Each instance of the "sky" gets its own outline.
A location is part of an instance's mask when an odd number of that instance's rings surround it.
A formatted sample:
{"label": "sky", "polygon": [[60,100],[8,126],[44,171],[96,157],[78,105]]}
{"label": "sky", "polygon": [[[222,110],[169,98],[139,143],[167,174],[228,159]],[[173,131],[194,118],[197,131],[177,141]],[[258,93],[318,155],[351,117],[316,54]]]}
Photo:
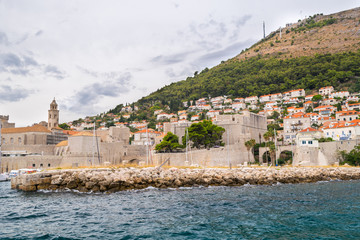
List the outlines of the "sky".
{"label": "sky", "polygon": [[235,56],[261,39],[263,35],[263,21],[265,21],[266,35],[284,25],[318,13],[329,14],[360,6],[360,0],[300,0],[276,0],[270,1],[250,0],[184,0],[180,1],[164,0],[106,0],[102,1],[88,0],[0,0],[0,115],[10,115],[10,122],[15,122],[16,127],[28,126],[41,121],[46,121],[51,101],[55,98],[59,106],[61,123],[105,112],[119,104],[132,103],[166,85],[193,76],[194,72],[215,66],[221,62]]}

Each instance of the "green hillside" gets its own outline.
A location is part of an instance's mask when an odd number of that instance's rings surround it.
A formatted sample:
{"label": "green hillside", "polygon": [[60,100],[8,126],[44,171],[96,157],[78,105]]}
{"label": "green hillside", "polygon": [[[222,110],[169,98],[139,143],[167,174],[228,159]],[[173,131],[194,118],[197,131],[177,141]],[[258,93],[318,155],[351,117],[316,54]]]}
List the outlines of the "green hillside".
{"label": "green hillside", "polygon": [[325,16],[320,13],[293,24],[288,24],[285,28],[276,30],[250,48],[243,51],[237,56],[210,69],[205,69],[198,74],[185,80],[173,83],[158,90],[139,100],[136,104],[145,108],[158,103],[169,105],[173,109],[180,106],[182,101],[194,100],[204,97],[213,97],[226,95],[233,97],[245,97],[255,95],[259,96],[266,94],[282,92],[299,88],[304,88],[309,93],[325,86],[332,85],[338,90],[348,90],[352,92],[360,91],[360,26],[360,7],[345,11]]}
{"label": "green hillside", "polygon": [[163,103],[173,101],[177,102],[198,99],[202,97],[229,95],[233,97],[245,97],[255,95],[261,95],[282,92],[293,89],[302,88],[309,91],[317,89],[326,86],[331,85],[338,89],[353,91],[360,91],[360,50],[355,52],[351,52],[331,54],[317,54],[314,56],[304,56],[296,58],[282,59],[278,57],[263,58],[259,56],[240,61],[233,59],[219,65],[211,69],[206,69],[194,77],[190,77],[183,81],[177,82],[164,87],[153,93],[139,100],[138,103],[142,105],[159,101]]}

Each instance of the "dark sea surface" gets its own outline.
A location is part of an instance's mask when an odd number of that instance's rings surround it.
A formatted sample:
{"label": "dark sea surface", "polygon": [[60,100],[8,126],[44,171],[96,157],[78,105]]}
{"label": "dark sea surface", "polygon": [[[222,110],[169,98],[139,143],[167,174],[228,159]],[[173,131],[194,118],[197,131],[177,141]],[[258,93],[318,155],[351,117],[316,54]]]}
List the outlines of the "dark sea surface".
{"label": "dark sea surface", "polygon": [[10,182],[0,182],[0,239],[360,239],[360,181],[335,181],[306,184],[285,184],[269,186],[212,187],[173,189],[158,189],[150,188],[143,190],[122,192],[110,194],[94,194],[70,192],[46,192],[26,193],[10,189]]}

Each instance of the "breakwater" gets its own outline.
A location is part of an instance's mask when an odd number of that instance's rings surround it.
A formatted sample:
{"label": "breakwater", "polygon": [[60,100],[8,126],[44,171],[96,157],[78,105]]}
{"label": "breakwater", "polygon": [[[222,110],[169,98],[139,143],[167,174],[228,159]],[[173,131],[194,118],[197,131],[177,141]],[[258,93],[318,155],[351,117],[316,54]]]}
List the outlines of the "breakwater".
{"label": "breakwater", "polygon": [[114,192],[133,189],[142,189],[150,186],[158,188],[171,188],[201,186],[239,186],[247,184],[258,185],[269,185],[278,183],[304,183],[333,180],[343,180],[360,179],[360,168],[344,167],[321,168],[301,167],[284,167],[280,168],[247,168],[225,169],[214,168],[202,169],[185,169],[171,168],[167,169],[151,168],[126,168],[82,169],[56,170],[42,172],[26,175],[21,175],[11,180],[11,188],[26,191],[71,189],[83,192]]}

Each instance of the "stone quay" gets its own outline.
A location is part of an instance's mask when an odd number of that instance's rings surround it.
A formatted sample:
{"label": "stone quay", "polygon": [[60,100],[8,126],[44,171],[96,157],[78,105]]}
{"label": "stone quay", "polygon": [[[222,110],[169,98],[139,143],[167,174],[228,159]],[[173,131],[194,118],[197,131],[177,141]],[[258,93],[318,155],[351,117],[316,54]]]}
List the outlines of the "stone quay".
{"label": "stone quay", "polygon": [[355,180],[360,179],[360,168],[354,167],[283,167],[275,168],[247,167],[230,169],[218,168],[197,169],[185,168],[172,168],[164,169],[152,167],[150,168],[114,168],[51,170],[32,174],[21,175],[11,179],[11,188],[26,191],[49,190],[76,190],[82,192],[105,192],[109,193],[134,189],[143,189],[151,186],[157,188],[172,188],[200,186],[239,186],[247,184],[256,185],[270,185],[280,183],[306,183],[322,181],[339,180]]}

